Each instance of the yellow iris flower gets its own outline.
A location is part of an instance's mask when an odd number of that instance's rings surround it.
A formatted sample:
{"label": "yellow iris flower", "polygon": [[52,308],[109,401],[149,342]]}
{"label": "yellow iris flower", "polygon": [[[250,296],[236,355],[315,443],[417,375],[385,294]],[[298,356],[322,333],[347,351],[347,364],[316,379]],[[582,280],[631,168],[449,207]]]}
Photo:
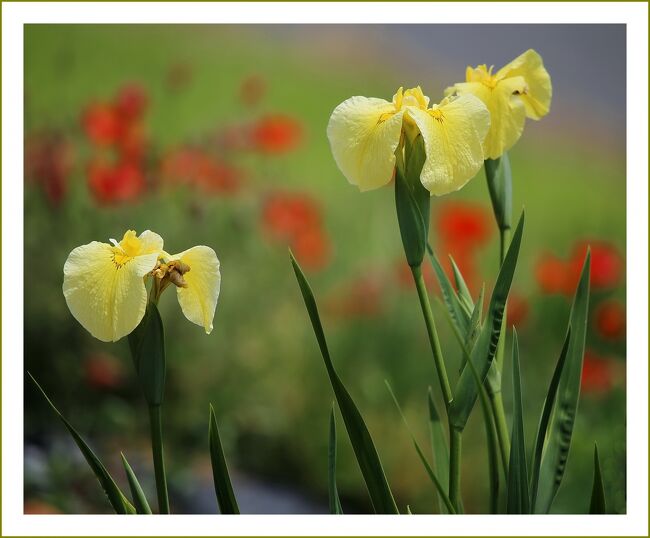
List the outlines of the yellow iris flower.
{"label": "yellow iris flower", "polygon": [[431,194],[442,195],[459,189],[473,177],[482,166],[484,158],[482,144],[490,125],[490,117],[487,109],[481,100],[471,95],[446,97],[440,104],[429,106],[429,100],[418,87],[404,91],[401,87],[390,102],[382,99],[354,96],[335,107],[326,130],[333,155],[338,167],[350,183],[357,186],[361,191],[371,190],[388,184],[392,179],[396,162],[396,153],[404,135],[412,139],[419,133],[423,137],[426,154],[426,159],[420,178],[423,185]]}
{"label": "yellow iris flower", "polygon": [[493,66],[488,69],[486,65],[480,65],[475,68],[466,67],[466,82],[456,84],[447,90],[446,94],[473,95],[479,98],[488,108],[491,118],[491,126],[484,144],[484,150],[487,158],[496,159],[513,146],[522,134],[526,117],[539,120],[549,112],[552,95],[552,86],[550,77],[543,64],[542,57],[535,51],[530,49],[493,74]]}
{"label": "yellow iris flower", "polygon": [[76,248],[69,255],[64,266],[63,293],[72,315],[95,337],[103,341],[115,341],[131,333],[138,325],[144,316],[148,300],[145,279],[151,275],[153,281],[155,301],[168,284],[176,284],[178,299],[183,313],[190,321],[204,327],[206,333],[210,334],[220,287],[219,261],[214,250],[205,246],[197,246],[178,254],[170,255],[163,251],[163,239],[157,234],[148,230],[137,236],[136,231],[128,230],[119,243],[112,239],[111,244],[94,241]]}

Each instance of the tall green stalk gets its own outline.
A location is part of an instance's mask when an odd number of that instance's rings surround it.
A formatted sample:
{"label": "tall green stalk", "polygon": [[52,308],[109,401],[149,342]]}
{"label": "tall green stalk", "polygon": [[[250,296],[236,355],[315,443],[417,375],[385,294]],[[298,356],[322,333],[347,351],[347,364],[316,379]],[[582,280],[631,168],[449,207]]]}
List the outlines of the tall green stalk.
{"label": "tall green stalk", "polygon": [[149,414],[151,434],[151,439],[155,477],[159,511],[160,514],[169,514],[170,512],[168,493],[163,451],[162,428],[162,414],[160,405],[149,405]]}

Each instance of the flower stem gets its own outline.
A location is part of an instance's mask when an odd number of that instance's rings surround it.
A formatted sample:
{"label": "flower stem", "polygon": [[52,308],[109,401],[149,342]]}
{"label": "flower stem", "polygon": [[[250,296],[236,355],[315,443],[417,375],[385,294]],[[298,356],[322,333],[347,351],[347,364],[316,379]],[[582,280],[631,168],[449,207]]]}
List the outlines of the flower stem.
{"label": "flower stem", "polygon": [[445,403],[445,407],[447,411],[452,400],[452,392],[447,375],[440,344],[432,312],[426,287],[421,270],[421,266],[412,266],[411,268],[427,330],[429,340]]}
{"label": "flower stem", "polygon": [[460,499],[461,460],[462,444],[462,431],[451,426],[450,424],[449,433],[450,431],[450,453],[449,476],[449,498],[457,513],[460,513],[460,508],[461,504]]}
{"label": "flower stem", "polygon": [[[504,468],[504,473],[507,474],[510,451],[510,442],[502,396],[500,390],[496,392],[489,391],[490,398],[490,402],[494,416],[502,461]],[[496,365],[500,375],[503,370],[504,357],[505,353],[507,318],[507,308],[504,309],[501,332],[495,357]],[[502,264],[506,254],[510,239],[510,228],[504,228],[500,230],[500,265]]]}
{"label": "flower stem", "polygon": [[163,452],[162,429],[162,414],[160,405],[149,405],[149,413],[151,433],[151,438],[154,468],[157,494],[159,509],[159,514],[169,514],[170,512]]}

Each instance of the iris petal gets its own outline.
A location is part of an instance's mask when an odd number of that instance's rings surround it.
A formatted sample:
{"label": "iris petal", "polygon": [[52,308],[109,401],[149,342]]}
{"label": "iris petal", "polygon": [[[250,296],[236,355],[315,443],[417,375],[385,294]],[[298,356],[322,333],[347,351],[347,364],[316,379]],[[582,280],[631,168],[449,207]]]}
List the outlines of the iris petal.
{"label": "iris petal", "polygon": [[536,51],[529,49],[497,72],[496,78],[501,79],[521,76],[525,79],[526,87],[526,92],[520,95],[526,109],[527,117],[537,120],[544,116],[549,112],[552,95],[552,86],[550,77],[543,64],[542,58]]}
{"label": "iris petal", "polygon": [[157,251],[133,257],[121,265],[115,262],[115,248],[107,243],[93,242],[73,249],[64,266],[63,292],[68,306],[73,316],[96,338],[103,341],[116,341],[133,331],[141,321],[146,309],[147,295],[143,277],[155,267],[158,257]]}
{"label": "iris petal", "polygon": [[327,134],[334,158],[340,170],[351,184],[355,185],[362,191],[378,188],[389,183],[392,178],[395,165],[395,152],[399,143],[402,129],[402,119],[404,111],[397,112],[394,104],[382,99],[355,96],[343,102],[333,111],[327,129]]}
{"label": "iris petal", "polygon": [[[426,111],[409,107],[409,114],[417,124],[425,143],[426,159],[420,178],[425,188],[435,195],[442,195],[459,189],[474,177],[483,164],[484,158],[482,142],[490,126],[490,118],[487,108],[479,99],[471,95],[465,95],[452,99],[446,99],[432,111]],[[431,112],[439,116],[434,117]]]}
{"label": "iris petal", "polygon": [[183,252],[171,256],[171,260],[179,260],[191,268],[182,276],[187,284],[187,288],[177,287],[177,297],[183,313],[188,320],[204,328],[209,335],[213,328],[213,319],[219,295],[221,279],[219,261],[215,252],[212,248],[205,246],[195,246]]}

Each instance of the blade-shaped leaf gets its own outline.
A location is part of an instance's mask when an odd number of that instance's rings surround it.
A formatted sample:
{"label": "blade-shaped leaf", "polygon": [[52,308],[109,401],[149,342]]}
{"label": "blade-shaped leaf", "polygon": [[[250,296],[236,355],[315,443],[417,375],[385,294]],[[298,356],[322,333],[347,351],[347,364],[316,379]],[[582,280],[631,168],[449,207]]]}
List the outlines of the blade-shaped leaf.
{"label": "blade-shaped leaf", "polygon": [[212,405],[210,405],[209,434],[209,445],[215,490],[220,512],[222,514],[240,514],[239,509],[233,489],[219,434],[216,418]]}
{"label": "blade-shaped leaf", "polygon": [[41,393],[51,408],[58,416],[68,430],[106,494],[111,505],[117,514],[122,514],[135,513],[135,509],[117,486],[115,482],[99,459],[90,448],[80,435],[68,421],[59,411],[33,376],[28,372],[29,377]]}
{"label": "blade-shaped leaf", "polygon": [[[489,305],[488,314],[478,338],[471,352],[471,360],[482,382],[488,373],[497,348],[503,315],[517,262],[524,225],[524,212],[521,216],[505,258],[498,275]],[[454,398],[449,408],[451,422],[456,429],[463,430],[478,396],[478,388],[473,374],[467,366],[462,372],[454,393]]]}
{"label": "blade-shaped leaf", "polygon": [[557,391],[567,355],[571,334],[571,329],[569,326],[565,339],[561,353],[555,367],[544,404],[537,431],[535,445],[533,455],[531,461],[531,483],[530,487],[531,501],[532,506],[535,506],[543,449],[546,438],[551,415],[556,399]]}
{"label": "blade-shaped leaf", "polygon": [[[439,480],[445,494],[448,495],[449,470],[449,459],[448,444],[444,433],[444,429],[438,413],[436,409],[431,388],[429,386],[428,395],[429,423],[434,465],[434,470],[439,478]],[[442,497],[438,494],[439,513],[448,513],[447,507]]]}
{"label": "blade-shaped leaf", "polygon": [[145,495],[134,472],[123,453],[121,453],[121,458],[127,477],[132,496],[135,509],[138,514],[152,514],[152,512]]}
{"label": "blade-shaped leaf", "polygon": [[470,321],[470,317],[461,305],[455,290],[452,284],[433,251],[430,245],[427,245],[427,250],[431,264],[433,268],[439,283],[444,302],[458,332],[463,335],[467,333]]}
{"label": "blade-shaped leaf", "polygon": [[471,314],[474,310],[474,303],[472,299],[471,294],[462,274],[455,261],[451,255],[449,257],[452,267],[454,278],[456,284],[457,294],[462,306],[465,308],[466,312]]}
{"label": "blade-shaped leaf", "polygon": [[512,364],[513,392],[514,397],[513,406],[513,422],[511,438],[512,442],[511,447],[508,474],[507,512],[511,514],[525,514],[530,512],[530,502],[528,488],[528,479],[524,433],[523,410],[521,391],[521,382],[519,352],[517,333],[513,330]]}
{"label": "blade-shaped leaf", "polygon": [[392,493],[388,483],[378,454],[370,434],[356,405],[338,375],[331,360],[315,300],[308,282],[295,258],[291,252],[290,257],[300,289],[325,365],[326,369],[354,451],[368,490],[374,508],[377,513],[397,514],[398,510]]}
{"label": "blade-shaped leaf", "polygon": [[559,382],[557,401],[552,414],[547,442],[543,454],[535,506],[535,513],[548,513],[563,478],[569,454],[573,429],[578,405],[587,326],[589,299],[590,253],[588,250],[571,309],[569,325],[571,333],[566,360]]}
{"label": "blade-shaped leaf", "polygon": [[417,453],[429,477],[436,489],[440,498],[446,507],[448,513],[455,513],[453,506],[442,484],[431,467],[419,445],[412,431],[409,426],[404,414],[394,393],[387,380],[385,382],[387,388],[411,438]]}
{"label": "blade-shaped leaf", "polygon": [[606,514],[606,504],[604,487],[601,470],[597,445],[594,446],[594,477],[589,512],[591,514]]}
{"label": "blade-shaped leaf", "polygon": [[336,482],[336,457],[337,451],[336,430],[334,408],[332,407],[330,417],[329,440],[328,467],[328,479],[329,505],[331,514],[343,514],[342,506],[341,505]]}

